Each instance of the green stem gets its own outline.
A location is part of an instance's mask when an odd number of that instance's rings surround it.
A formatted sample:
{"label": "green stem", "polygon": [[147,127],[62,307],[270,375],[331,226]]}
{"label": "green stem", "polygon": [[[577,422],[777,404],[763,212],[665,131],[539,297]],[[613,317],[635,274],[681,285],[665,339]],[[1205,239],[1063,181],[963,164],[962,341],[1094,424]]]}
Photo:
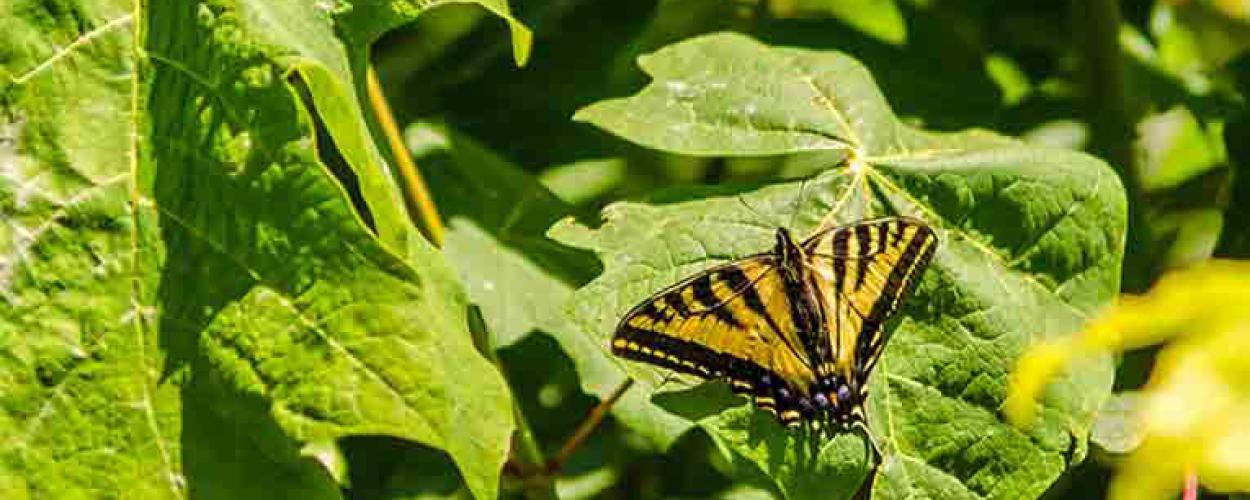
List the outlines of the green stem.
{"label": "green stem", "polygon": [[1145,216],[1145,198],[1134,155],[1135,118],[1128,102],[1125,80],[1125,66],[1119,43],[1121,19],[1118,3],[1114,0],[1071,0],[1074,49],[1077,60],[1077,82],[1083,91],[1085,115],[1091,130],[1091,151],[1108,161],[1116,170],[1127,192],[1129,222],[1123,285],[1125,291],[1144,291],[1153,280],[1156,272],[1149,230]]}

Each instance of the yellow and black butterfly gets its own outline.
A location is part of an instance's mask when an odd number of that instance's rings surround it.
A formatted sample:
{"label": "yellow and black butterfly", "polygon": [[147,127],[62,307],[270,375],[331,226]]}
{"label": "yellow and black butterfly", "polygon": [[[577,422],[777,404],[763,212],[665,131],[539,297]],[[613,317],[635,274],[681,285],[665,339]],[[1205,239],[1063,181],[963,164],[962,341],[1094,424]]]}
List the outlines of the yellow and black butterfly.
{"label": "yellow and black butterfly", "polygon": [[896,310],[927,267],[938,242],[933,230],[921,220],[907,217],[890,217],[823,229],[798,244],[784,227],[777,230],[773,249],[700,272],[656,294],[630,310],[619,323],[611,343],[612,353],[707,379],[728,378],[735,393],[750,395],[757,406],[774,413],[785,426],[804,421],[849,425],[862,421],[867,379],[886,343],[883,324]]}

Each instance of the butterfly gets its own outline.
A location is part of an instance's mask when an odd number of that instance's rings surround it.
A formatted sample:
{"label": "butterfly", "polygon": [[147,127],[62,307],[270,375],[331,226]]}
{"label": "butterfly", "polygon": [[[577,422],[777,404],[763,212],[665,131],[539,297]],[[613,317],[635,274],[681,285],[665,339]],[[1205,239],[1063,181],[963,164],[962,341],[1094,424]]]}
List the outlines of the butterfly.
{"label": "butterfly", "polygon": [[660,291],[631,309],[620,322],[611,341],[612,352],[624,358],[644,362],[705,379],[728,379],[734,392],[751,397],[757,407],[771,412],[787,427],[803,422],[848,425],[864,423],[867,380],[888,339],[882,325],[895,313],[928,266],[938,242],[932,227],[912,217],[889,217],[822,229],[799,243],[786,228],[778,228],[773,249],[703,271]]}

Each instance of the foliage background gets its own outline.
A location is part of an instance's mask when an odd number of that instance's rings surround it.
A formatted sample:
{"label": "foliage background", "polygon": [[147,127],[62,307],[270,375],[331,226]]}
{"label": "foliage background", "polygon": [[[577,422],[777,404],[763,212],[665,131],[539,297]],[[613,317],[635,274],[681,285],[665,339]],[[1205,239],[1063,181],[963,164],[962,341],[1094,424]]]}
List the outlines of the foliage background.
{"label": "foliage background", "polygon": [[[139,496],[419,498],[494,495],[494,474],[506,460],[502,495],[539,495],[514,467],[527,459],[506,442],[516,424],[543,455],[553,456],[584,417],[619,382],[596,367],[603,350],[592,338],[569,341],[564,304],[605,269],[594,254],[546,238],[547,229],[568,216],[597,228],[601,209],[618,200],[708,197],[700,185],[754,186],[805,177],[828,165],[798,157],[691,157],[636,146],[571,118],[591,103],[635,93],[648,83],[636,57],[692,37],[725,30],[745,33],[767,44],[841,51],[863,62],[903,123],[941,132],[980,127],[1049,147],[1089,151],[1118,169],[1127,190],[1130,220],[1122,289],[1141,292],[1164,271],[1214,256],[1243,257],[1250,250],[1249,169],[1250,13],[1244,2],[1204,1],[781,0],[523,1],[436,5],[419,2],[159,2],[15,0],[0,5],[0,170],[3,174],[5,308],[1,325],[4,448],[0,492],[37,498],[67,492],[87,497],[125,491]],[[553,483],[560,497],[772,497],[779,487],[727,458],[705,431],[687,432],[661,452],[654,437],[672,434],[656,423],[651,435],[612,416],[572,455]],[[364,98],[366,62],[371,60],[447,228],[441,257],[408,226],[390,179],[369,175],[394,162]],[[1063,475],[1044,497],[1101,497],[1119,450],[1095,436],[1090,459]],[[1143,385],[1153,363],[1153,350],[1130,352],[1117,364],[1116,390]],[[325,324],[348,355],[327,354],[314,339]],[[474,353],[469,330],[487,334],[498,358]],[[138,416],[116,408],[140,392],[149,409]],[[619,403],[623,409],[648,404],[637,389]],[[119,436],[115,429],[148,428],[154,435]]]}

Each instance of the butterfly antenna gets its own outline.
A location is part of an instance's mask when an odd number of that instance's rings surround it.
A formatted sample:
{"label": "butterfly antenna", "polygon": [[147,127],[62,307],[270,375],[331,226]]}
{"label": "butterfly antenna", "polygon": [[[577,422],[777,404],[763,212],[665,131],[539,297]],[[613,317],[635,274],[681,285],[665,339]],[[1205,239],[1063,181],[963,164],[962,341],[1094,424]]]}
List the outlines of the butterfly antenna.
{"label": "butterfly antenna", "polygon": [[760,220],[768,224],[769,219],[760,212],[752,207],[741,195],[737,196],[738,201],[744,205],[748,210]]}
{"label": "butterfly antenna", "polygon": [[794,200],[791,217],[787,227],[789,229],[794,230],[796,219],[803,202],[805,189],[808,179],[802,179],[800,186],[800,190],[797,197]]}

